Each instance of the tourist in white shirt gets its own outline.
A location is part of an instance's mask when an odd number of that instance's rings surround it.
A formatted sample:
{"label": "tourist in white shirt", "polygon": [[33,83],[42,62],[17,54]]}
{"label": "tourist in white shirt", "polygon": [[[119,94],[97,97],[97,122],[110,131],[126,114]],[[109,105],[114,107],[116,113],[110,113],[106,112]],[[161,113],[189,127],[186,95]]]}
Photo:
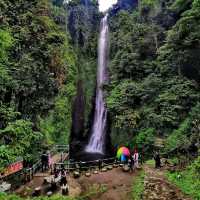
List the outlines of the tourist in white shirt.
{"label": "tourist in white shirt", "polygon": [[134,151],[133,159],[134,157],[134,164],[137,169],[139,166],[139,154],[136,148]]}

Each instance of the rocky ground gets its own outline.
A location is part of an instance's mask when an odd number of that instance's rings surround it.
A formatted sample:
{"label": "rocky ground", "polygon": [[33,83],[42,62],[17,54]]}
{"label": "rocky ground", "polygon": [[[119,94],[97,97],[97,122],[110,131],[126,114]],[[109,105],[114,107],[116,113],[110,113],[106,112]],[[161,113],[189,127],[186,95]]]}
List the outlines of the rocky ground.
{"label": "rocky ground", "polygon": [[[31,196],[36,187],[41,187],[41,191],[42,195],[46,195],[48,189],[48,185],[45,185],[44,182],[44,178],[50,176],[50,171],[42,173],[43,172],[40,172],[36,173],[31,181],[20,187],[16,190],[13,192],[23,197]],[[75,179],[71,176],[69,176],[68,179],[68,183],[70,188],[69,195],[72,197],[79,196],[81,192],[81,187],[77,181],[76,179]],[[54,163],[59,162],[61,155],[60,154],[57,154],[52,158]],[[56,190],[56,193],[60,193],[61,195],[61,190],[59,187],[57,192]]]}
{"label": "rocky ground", "polygon": [[143,195],[143,199],[146,200],[192,200],[184,195],[183,195],[181,191],[175,186],[167,181],[164,175],[164,170],[160,169],[154,169],[154,168],[147,165],[144,166],[145,174],[145,179],[144,184],[145,186]]}
{"label": "rocky ground", "polygon": [[[94,186],[97,188],[101,188],[102,185],[105,190],[101,191],[101,189],[88,199],[95,200],[134,200],[131,195],[132,187],[134,187],[134,180],[140,171],[136,169],[134,173],[127,172],[123,172],[122,168],[118,168],[110,171],[105,172],[101,172],[95,175],[93,174],[89,177],[82,176],[78,181],[81,187],[82,193],[86,192],[86,193],[90,191],[92,186]],[[148,165],[144,165],[143,168],[145,173],[144,188],[144,192],[142,195],[141,200],[190,200],[192,199],[186,196],[173,184],[168,182],[164,174],[166,169],[156,169]]]}
{"label": "rocky ground", "polygon": [[82,188],[83,194],[83,196],[85,192],[87,195],[87,191],[90,191],[92,186],[99,190],[97,190],[96,194],[92,195],[89,199],[96,200],[126,200],[131,199],[131,195],[132,185],[134,178],[137,175],[138,171],[132,172],[134,173],[127,172],[123,172],[122,168],[116,168],[105,172],[101,172],[97,174],[92,174],[90,177],[82,176],[78,181]]}

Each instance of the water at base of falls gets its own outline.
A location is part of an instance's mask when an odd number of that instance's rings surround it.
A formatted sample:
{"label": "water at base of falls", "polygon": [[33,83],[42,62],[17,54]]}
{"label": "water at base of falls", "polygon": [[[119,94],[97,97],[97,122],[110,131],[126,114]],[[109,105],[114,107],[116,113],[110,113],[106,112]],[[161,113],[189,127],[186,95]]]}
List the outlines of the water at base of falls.
{"label": "water at base of falls", "polygon": [[107,67],[107,62],[108,42],[108,33],[109,35],[108,28],[108,24],[107,20],[108,16],[106,14],[103,19],[101,21],[100,33],[98,47],[98,64],[97,81],[96,98],[95,102],[95,106],[94,121],[92,127],[92,133],[88,144],[85,149],[86,152],[91,153],[95,153],[104,154],[105,142],[106,129],[107,117],[107,110],[105,104],[103,93],[102,85],[104,84],[107,79],[107,75],[106,71]]}

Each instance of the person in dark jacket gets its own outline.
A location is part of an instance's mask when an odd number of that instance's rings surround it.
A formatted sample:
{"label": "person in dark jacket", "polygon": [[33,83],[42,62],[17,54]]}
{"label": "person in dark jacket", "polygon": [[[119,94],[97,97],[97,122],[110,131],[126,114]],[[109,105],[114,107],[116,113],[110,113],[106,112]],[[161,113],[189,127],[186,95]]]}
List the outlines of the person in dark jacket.
{"label": "person in dark jacket", "polygon": [[102,160],[99,160],[98,162],[99,172],[102,168]]}
{"label": "person in dark jacket", "polygon": [[47,156],[44,151],[41,156],[42,172],[44,172],[46,170],[48,162],[47,164],[48,161],[47,160]]}
{"label": "person in dark jacket", "polygon": [[134,160],[133,156],[130,156],[129,163],[130,171],[133,172],[134,170]]}
{"label": "person in dark jacket", "polygon": [[67,183],[67,179],[65,170],[62,170],[61,173],[61,186],[64,185],[68,184]]}
{"label": "person in dark jacket", "polygon": [[154,156],[155,164],[155,168],[160,168],[161,166],[161,161],[160,156],[158,152],[155,152]]}

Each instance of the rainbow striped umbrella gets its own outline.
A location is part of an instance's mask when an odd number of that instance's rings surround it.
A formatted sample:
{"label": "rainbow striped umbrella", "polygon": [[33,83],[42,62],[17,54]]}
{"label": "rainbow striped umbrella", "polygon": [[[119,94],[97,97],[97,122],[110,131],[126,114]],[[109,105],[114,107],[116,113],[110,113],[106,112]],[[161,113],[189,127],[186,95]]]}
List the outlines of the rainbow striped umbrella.
{"label": "rainbow striped umbrella", "polygon": [[121,161],[125,161],[126,159],[126,157],[130,157],[130,152],[128,148],[126,147],[122,147],[118,149],[117,154],[117,158],[120,159],[121,157]]}

